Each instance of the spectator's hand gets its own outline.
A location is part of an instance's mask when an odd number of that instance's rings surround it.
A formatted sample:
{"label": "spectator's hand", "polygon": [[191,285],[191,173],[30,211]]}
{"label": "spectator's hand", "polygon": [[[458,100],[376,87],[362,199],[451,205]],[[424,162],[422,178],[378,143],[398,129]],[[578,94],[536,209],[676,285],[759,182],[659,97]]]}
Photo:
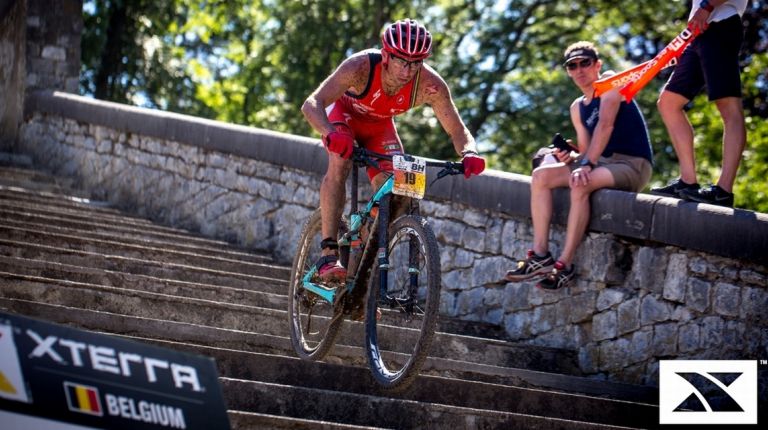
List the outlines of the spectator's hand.
{"label": "spectator's hand", "polygon": [[590,180],[591,168],[587,166],[576,168],[571,174],[570,181],[570,186],[573,187],[585,186],[589,184]]}
{"label": "spectator's hand", "polygon": [[702,33],[706,30],[708,26],[707,20],[711,14],[707,10],[699,8],[696,12],[691,18],[688,22],[688,29],[693,32],[694,36],[697,36]]}
{"label": "spectator's hand", "polygon": [[571,152],[572,151],[561,150],[557,149],[552,152],[552,153],[558,161],[563,163],[568,164],[572,161]]}
{"label": "spectator's hand", "polygon": [[329,151],[337,154],[343,158],[348,159],[352,156],[353,150],[354,139],[352,135],[345,133],[335,131],[323,136],[323,142]]}
{"label": "spectator's hand", "polygon": [[472,153],[468,153],[462,157],[462,163],[464,168],[464,172],[465,178],[469,178],[473,174],[478,175],[484,171],[486,163],[485,159],[476,154]]}

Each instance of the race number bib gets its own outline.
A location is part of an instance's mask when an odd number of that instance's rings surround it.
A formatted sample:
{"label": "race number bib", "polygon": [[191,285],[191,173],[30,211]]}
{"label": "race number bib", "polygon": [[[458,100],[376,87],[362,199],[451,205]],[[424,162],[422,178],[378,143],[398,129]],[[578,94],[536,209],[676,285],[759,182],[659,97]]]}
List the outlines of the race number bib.
{"label": "race number bib", "polygon": [[418,199],[423,199],[426,187],[426,160],[421,158],[410,156],[407,158],[401,155],[394,155],[392,159],[394,174],[394,182],[393,193]]}

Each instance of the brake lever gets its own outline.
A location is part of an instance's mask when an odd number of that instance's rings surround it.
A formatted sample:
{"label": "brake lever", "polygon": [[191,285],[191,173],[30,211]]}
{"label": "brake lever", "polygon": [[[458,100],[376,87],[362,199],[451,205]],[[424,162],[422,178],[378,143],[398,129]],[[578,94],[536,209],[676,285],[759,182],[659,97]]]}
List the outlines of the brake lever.
{"label": "brake lever", "polygon": [[429,186],[431,187],[436,181],[446,176],[450,175],[454,175],[463,173],[458,169],[454,167],[450,166],[448,166],[439,171],[435,179],[431,182]]}

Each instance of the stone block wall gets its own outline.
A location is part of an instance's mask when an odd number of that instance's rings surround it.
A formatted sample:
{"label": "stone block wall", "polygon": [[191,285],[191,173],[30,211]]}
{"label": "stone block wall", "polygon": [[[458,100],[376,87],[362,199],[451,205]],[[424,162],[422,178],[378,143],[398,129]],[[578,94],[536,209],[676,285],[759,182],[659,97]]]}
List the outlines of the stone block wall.
{"label": "stone block wall", "polygon": [[5,0],[0,5],[0,94],[2,98],[0,102],[0,148],[12,145],[16,138],[18,125],[22,120],[24,93],[26,9],[26,3],[22,1],[11,1]]}
{"label": "stone block wall", "polygon": [[3,98],[0,102],[0,149],[12,148],[17,138],[18,127],[22,120],[26,92],[41,89],[55,89],[74,93],[78,92],[80,67],[82,19],[83,0],[1,0],[0,5],[0,94]]}
{"label": "stone block wall", "polygon": [[28,91],[39,89],[55,89],[73,93],[78,93],[81,50],[80,43],[83,23],[82,18],[83,0],[26,0],[27,5],[26,64],[27,71],[25,83]]}
{"label": "stone block wall", "polygon": [[[656,384],[659,359],[759,359],[768,356],[768,276],[767,257],[768,216],[744,211],[726,213],[709,207],[630,193],[600,191],[593,198],[594,215],[588,235],[578,251],[576,285],[556,292],[536,290],[533,282],[505,285],[497,282],[533,242],[527,205],[529,178],[491,170],[478,179],[451,178],[439,181],[421,207],[440,241],[443,285],[441,312],[447,316],[499,325],[511,341],[578,351],[581,372],[590,376],[652,385]],[[95,197],[157,221],[270,252],[283,261],[290,261],[303,222],[317,206],[325,155],[317,140],[55,94],[30,105],[23,129],[22,151],[56,174],[74,178]],[[662,213],[666,224],[681,216],[686,222],[663,227],[670,244],[649,239],[657,229],[652,218],[626,226],[623,218],[610,225],[607,213]],[[712,233],[708,241],[726,254],[675,245],[686,241],[685,235],[700,235],[710,216],[735,244]],[[556,195],[556,221],[565,219],[567,195]],[[563,225],[554,224],[551,240],[555,254],[565,232]],[[642,208],[631,211],[621,205],[625,201]],[[748,256],[727,255],[733,248]],[[742,233],[741,223],[748,223],[747,233]]]}

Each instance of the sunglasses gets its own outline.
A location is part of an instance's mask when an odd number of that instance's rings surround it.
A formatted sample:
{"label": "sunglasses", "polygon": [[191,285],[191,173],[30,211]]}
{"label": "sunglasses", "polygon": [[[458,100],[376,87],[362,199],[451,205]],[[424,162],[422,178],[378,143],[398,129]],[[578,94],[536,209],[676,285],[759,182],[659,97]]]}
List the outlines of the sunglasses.
{"label": "sunglasses", "polygon": [[577,62],[577,61],[570,62],[565,65],[566,68],[571,71],[577,70],[579,68],[586,68],[590,67],[594,64],[595,60],[588,58]]}
{"label": "sunglasses", "polygon": [[422,66],[424,60],[419,60],[409,61],[405,59],[392,54],[389,56],[396,61],[393,62],[399,66],[399,67],[404,68],[416,67],[417,68]]}

